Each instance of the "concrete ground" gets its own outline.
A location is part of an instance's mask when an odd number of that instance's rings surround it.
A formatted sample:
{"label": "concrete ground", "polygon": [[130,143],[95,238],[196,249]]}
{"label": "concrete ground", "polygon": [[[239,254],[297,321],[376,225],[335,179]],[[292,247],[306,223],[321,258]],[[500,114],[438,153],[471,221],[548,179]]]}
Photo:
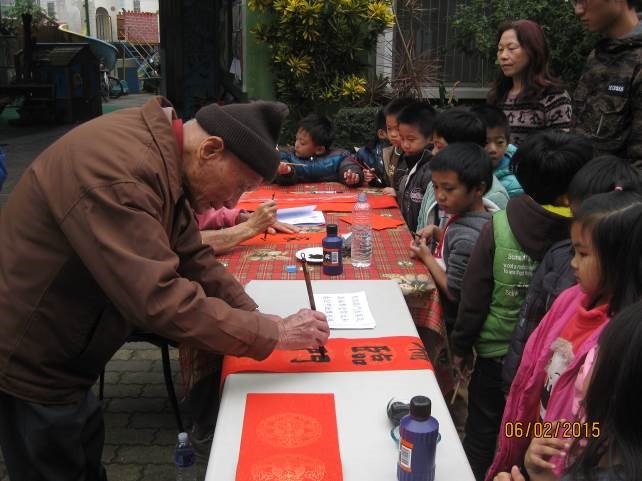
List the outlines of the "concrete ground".
{"label": "concrete ground", "polygon": [[[103,459],[110,481],[169,481],[175,479],[173,456],[177,433],[177,429],[165,388],[159,347],[144,343],[127,343],[117,352],[106,368],[103,408],[106,428],[106,435]],[[12,112],[5,112],[0,120],[0,145],[6,154],[9,176],[0,195],[0,210],[19,178],[34,158],[50,144],[74,126],[10,127],[5,119]],[[111,111],[120,108],[141,105],[152,96],[145,94],[132,95],[112,100],[105,106]],[[182,396],[182,386],[178,370],[177,351],[171,350],[172,366],[178,398]],[[206,461],[197,460],[198,479],[205,479]],[[3,459],[0,454],[0,481],[9,481]],[[189,414],[183,410],[183,423],[189,426]]]}

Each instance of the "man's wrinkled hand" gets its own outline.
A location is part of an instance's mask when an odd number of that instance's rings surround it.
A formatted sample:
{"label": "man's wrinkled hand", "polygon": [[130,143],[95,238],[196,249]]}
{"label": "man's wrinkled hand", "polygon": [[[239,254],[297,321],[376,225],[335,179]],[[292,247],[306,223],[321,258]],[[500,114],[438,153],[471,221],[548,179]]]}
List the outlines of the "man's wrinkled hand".
{"label": "man's wrinkled hand", "polygon": [[247,217],[246,225],[256,234],[266,231],[271,226],[276,222],[277,203],[273,201],[268,201],[256,207],[258,208],[251,214]]}
{"label": "man's wrinkled hand", "polygon": [[279,331],[279,339],[275,349],[287,350],[311,348],[315,348],[326,343],[330,333],[325,314],[321,312],[308,309],[301,309],[296,313],[285,318],[278,323]]}

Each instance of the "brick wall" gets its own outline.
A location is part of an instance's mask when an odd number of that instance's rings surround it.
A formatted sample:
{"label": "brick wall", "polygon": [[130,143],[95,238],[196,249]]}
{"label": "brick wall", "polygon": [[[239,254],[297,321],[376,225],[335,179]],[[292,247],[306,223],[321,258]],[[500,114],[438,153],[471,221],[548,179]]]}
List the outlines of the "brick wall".
{"label": "brick wall", "polygon": [[158,13],[144,12],[123,11],[117,15],[117,28],[119,40],[127,40],[133,43],[140,42],[146,42],[152,44],[156,44],[160,43],[158,18]]}

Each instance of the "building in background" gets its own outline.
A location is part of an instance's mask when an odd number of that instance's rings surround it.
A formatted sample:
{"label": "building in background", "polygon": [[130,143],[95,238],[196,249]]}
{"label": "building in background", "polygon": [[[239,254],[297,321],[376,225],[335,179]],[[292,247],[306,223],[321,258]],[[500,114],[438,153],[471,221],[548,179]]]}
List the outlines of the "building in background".
{"label": "building in background", "polygon": [[[157,14],[159,7],[158,0],[89,0],[88,4],[89,16],[89,34],[95,37],[108,42],[118,40],[118,14],[124,11],[131,12],[144,12]],[[87,25],[84,0],[39,0],[40,6],[51,16],[56,18],[58,22],[66,25],[68,29],[76,33],[87,34]],[[13,0],[0,0],[3,5],[13,4]]]}

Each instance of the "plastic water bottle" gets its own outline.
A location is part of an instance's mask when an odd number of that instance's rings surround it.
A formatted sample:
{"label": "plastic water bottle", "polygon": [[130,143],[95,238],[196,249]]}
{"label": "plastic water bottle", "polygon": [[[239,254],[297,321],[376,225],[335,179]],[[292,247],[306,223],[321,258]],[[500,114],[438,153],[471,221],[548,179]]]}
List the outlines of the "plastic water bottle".
{"label": "plastic water bottle", "polygon": [[371,208],[368,202],[366,193],[362,192],[358,194],[357,201],[354,205],[352,212],[352,228],[351,251],[351,258],[353,267],[358,268],[369,267],[371,263],[372,250],[373,242],[372,237],[371,214]]}
{"label": "plastic water bottle", "polygon": [[397,476],[399,481],[435,481],[435,463],[436,449],[439,436],[439,423],[431,414],[431,400],[424,396],[414,396],[410,402],[410,414],[401,419],[400,426],[399,457],[397,465]]}
{"label": "plastic water bottle", "polygon": [[195,452],[189,441],[187,432],[183,432],[178,435],[178,442],[175,449],[175,454],[174,458],[176,470],[176,481],[196,481],[195,460]]}

